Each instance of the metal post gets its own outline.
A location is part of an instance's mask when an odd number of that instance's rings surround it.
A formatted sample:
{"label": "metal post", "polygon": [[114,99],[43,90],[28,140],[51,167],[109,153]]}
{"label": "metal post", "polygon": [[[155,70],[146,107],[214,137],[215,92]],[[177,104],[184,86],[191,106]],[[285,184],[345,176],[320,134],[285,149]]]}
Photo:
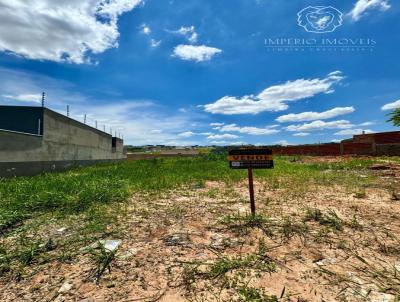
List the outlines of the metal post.
{"label": "metal post", "polygon": [[95,127],[97,130],[98,126],[98,123],[96,119],[95,123]]}
{"label": "metal post", "polygon": [[67,117],[69,117],[70,113],[69,115],[70,112],[69,105],[67,105]]}
{"label": "metal post", "polygon": [[106,127],[107,126],[103,125],[103,131],[106,132]]}
{"label": "metal post", "polygon": [[84,114],[84,124],[86,124],[86,114]]}
{"label": "metal post", "polygon": [[252,168],[248,168],[248,174],[249,186],[250,200],[251,212],[252,216],[255,216],[256,212],[255,202],[254,193],[253,175],[253,172]]}
{"label": "metal post", "polygon": [[42,107],[44,107],[45,99],[45,92],[42,92],[42,96],[41,103]]}
{"label": "metal post", "polygon": [[38,122],[38,135],[41,135],[41,119],[39,119]]}

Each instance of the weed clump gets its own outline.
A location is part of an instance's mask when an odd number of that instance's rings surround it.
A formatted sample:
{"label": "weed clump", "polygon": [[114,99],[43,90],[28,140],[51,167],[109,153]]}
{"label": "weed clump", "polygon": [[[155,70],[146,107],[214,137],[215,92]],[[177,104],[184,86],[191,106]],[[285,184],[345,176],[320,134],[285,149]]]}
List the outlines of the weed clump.
{"label": "weed clump", "polygon": [[321,225],[326,226],[336,231],[343,231],[343,227],[344,223],[342,219],[338,216],[334,210],[329,210],[328,213],[324,214],[318,209],[308,208],[305,215],[304,220],[305,222],[312,221],[318,222]]}
{"label": "weed clump", "polygon": [[247,302],[277,302],[280,300],[275,296],[273,296],[266,294],[264,290],[252,287],[251,287],[246,284],[238,288],[237,291],[240,301]]}
{"label": "weed clump", "polygon": [[266,235],[272,236],[273,234],[271,227],[272,226],[272,222],[270,218],[266,216],[259,214],[253,215],[247,214],[243,215],[239,214],[227,215],[223,217],[219,220],[220,224],[227,226],[229,229],[241,234],[247,234],[250,229],[254,228],[258,228],[262,230]]}
{"label": "weed clump", "polygon": [[248,279],[251,278],[252,273],[275,273],[277,269],[276,262],[267,255],[267,249],[264,241],[259,239],[258,249],[253,253],[242,256],[231,257],[218,254],[218,258],[211,262],[197,262],[187,263],[184,267],[182,278],[182,285],[189,291],[194,291],[198,282],[206,282],[205,288],[209,288],[217,286],[221,286],[220,294],[222,289],[235,289],[239,300],[234,299],[231,301],[265,301],[269,302],[278,301],[275,296],[270,296],[260,289],[250,287]]}
{"label": "weed clump", "polygon": [[116,250],[109,250],[105,248],[103,244],[99,244],[99,248],[97,250],[92,248],[88,250],[93,260],[95,263],[96,267],[93,272],[92,274],[95,278],[97,282],[98,282],[105,272],[107,269],[111,274],[111,266],[112,262],[115,258]]}

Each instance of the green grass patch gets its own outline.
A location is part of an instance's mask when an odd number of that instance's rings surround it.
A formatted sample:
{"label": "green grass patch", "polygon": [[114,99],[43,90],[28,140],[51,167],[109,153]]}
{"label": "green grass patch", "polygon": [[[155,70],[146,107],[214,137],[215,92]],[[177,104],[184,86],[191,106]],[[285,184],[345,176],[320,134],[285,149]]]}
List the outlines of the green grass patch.
{"label": "green grass patch", "polygon": [[[225,182],[233,182],[246,178],[246,171],[235,171],[228,168],[226,156],[210,154],[194,158],[158,159],[128,162],[117,164],[100,165],[93,167],[77,169],[63,173],[46,174],[41,176],[0,180],[0,231],[26,219],[45,212],[57,212],[65,214],[74,214],[87,211],[95,204],[105,204],[117,201],[124,201],[135,192],[144,192],[155,194],[181,186],[190,184],[203,189],[205,181],[210,180]],[[288,156],[276,159],[275,169],[255,171],[255,180],[263,180],[272,187],[300,187],[311,182],[319,184],[345,183],[352,184],[365,183],[369,179],[361,179],[350,172],[364,169],[375,161],[369,160],[354,159],[335,164],[302,164],[292,160]],[[350,173],[337,173],[338,170],[348,170]]]}

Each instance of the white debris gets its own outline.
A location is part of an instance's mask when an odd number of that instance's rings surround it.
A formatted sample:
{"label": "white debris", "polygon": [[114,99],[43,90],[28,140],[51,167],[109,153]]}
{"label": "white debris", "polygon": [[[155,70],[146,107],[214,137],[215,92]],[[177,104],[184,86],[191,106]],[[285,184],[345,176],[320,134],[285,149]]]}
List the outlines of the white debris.
{"label": "white debris", "polygon": [[98,249],[101,247],[103,247],[106,251],[110,252],[114,252],[119,246],[122,242],[121,240],[100,240],[88,245],[90,246],[83,247],[79,250],[82,252],[87,252],[94,249]]}
{"label": "white debris", "polygon": [[63,233],[68,229],[65,227],[61,227],[63,228],[57,229],[58,234],[59,233]]}
{"label": "white debris", "polygon": [[103,245],[104,249],[110,252],[114,252],[119,246],[122,242],[121,240],[102,240],[99,242]]}
{"label": "white debris", "polygon": [[64,282],[58,291],[60,293],[65,293],[69,292],[72,288],[73,287],[73,283],[69,281],[65,281],[67,282]]}

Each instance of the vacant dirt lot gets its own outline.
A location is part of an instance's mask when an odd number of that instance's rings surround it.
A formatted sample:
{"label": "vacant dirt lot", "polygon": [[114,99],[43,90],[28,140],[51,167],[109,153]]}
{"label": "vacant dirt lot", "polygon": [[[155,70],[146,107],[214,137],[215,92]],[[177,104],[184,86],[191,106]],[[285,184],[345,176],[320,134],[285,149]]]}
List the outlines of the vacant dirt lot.
{"label": "vacant dirt lot", "polygon": [[[361,179],[374,179],[366,185],[360,187],[332,182],[325,185],[313,181],[293,182],[284,178],[275,179],[273,183],[266,177],[256,177],[256,188],[257,217],[249,216],[247,181],[231,182],[206,181],[168,191],[160,195],[136,194],[121,206],[119,218],[108,226],[109,230],[100,236],[105,240],[121,240],[118,248],[113,253],[103,252],[96,238],[87,246],[82,246],[73,258],[57,254],[57,260],[45,261],[25,268],[23,274],[4,277],[0,284],[0,301],[240,301],[398,301],[400,294],[400,227],[399,164],[384,160],[354,174]],[[30,235],[63,240],[73,235],[81,222],[78,218],[46,224]],[[321,158],[294,159],[299,166],[319,163]],[[2,243],[7,246],[17,238],[9,235]],[[331,158],[324,161],[333,163],[344,159]],[[351,168],[334,173],[350,173]],[[321,175],[332,173],[328,167]]]}

